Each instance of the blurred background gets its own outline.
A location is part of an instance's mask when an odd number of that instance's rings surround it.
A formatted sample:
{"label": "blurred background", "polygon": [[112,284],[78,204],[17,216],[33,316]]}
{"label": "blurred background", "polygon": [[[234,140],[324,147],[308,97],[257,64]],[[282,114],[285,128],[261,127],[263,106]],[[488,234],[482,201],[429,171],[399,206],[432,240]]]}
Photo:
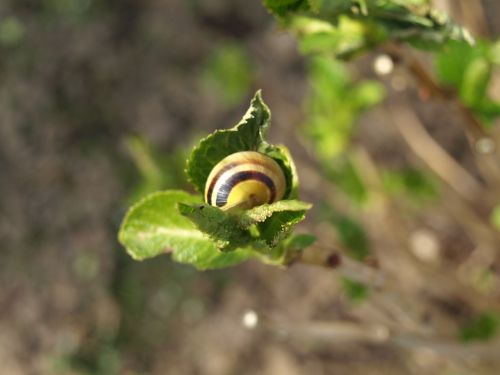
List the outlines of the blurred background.
{"label": "blurred background", "polygon": [[[362,56],[346,66],[324,57],[303,57],[304,44],[280,27],[259,1],[233,0],[1,0],[0,9],[0,374],[495,374],[500,368],[494,354],[500,297],[499,232],[500,223],[497,142],[499,138],[498,119],[485,110],[477,115],[488,125],[488,135],[471,149],[462,110],[443,99],[432,99],[405,67],[396,66],[382,50]],[[196,140],[217,128],[231,127],[238,121],[258,88],[274,114],[270,140],[289,146],[302,179],[302,199],[316,204],[301,230],[315,232],[323,243],[336,245],[356,260],[376,260],[382,270],[399,283],[408,300],[373,292],[367,285],[337,276],[335,271],[295,265],[285,271],[251,261],[228,270],[198,272],[189,266],[172,263],[167,255],[135,263],[117,242],[116,233],[128,206],[147,193],[166,188],[190,189],[183,175],[185,157]],[[434,351],[421,344],[413,348],[362,341],[347,328],[347,338],[323,337],[309,322],[383,323],[392,330],[417,333],[432,331],[431,337],[474,343],[474,355],[469,358],[457,347]],[[500,34],[500,3],[496,1],[434,1],[475,36],[494,41]],[[453,55],[415,55],[439,79],[453,87],[450,64],[463,58],[463,69],[478,56],[479,48],[462,51],[458,46]],[[493,101],[500,100],[500,75],[494,69],[500,49],[486,40],[479,50],[493,57],[486,95]],[[436,144],[455,160],[437,171],[424,156]],[[248,310],[256,311],[266,327],[247,330],[240,321]],[[306,327],[291,335],[285,322]],[[458,188],[451,187],[446,175],[461,181]]]}

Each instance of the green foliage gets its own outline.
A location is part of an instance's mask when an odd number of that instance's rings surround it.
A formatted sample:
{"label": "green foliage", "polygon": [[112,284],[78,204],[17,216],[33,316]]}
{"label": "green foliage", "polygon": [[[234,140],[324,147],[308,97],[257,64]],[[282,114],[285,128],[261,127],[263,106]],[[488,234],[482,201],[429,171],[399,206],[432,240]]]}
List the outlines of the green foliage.
{"label": "green foliage", "polygon": [[226,254],[220,252],[212,241],[199,231],[191,221],[179,213],[176,206],[180,203],[189,204],[197,204],[201,203],[199,198],[182,191],[171,190],[152,194],[140,201],[130,209],[122,224],[119,234],[119,240],[126,248],[129,254],[136,260],[146,259],[164,253],[173,251],[174,260],[184,263],[189,263],[200,269],[224,267],[230,265],[236,264],[247,259],[251,256],[250,252],[243,249]]}
{"label": "green foliage", "polygon": [[365,284],[345,277],[341,279],[341,284],[344,291],[347,297],[353,302],[361,302],[366,299],[369,295],[369,288]]}
{"label": "green foliage", "polygon": [[193,222],[201,232],[206,233],[216,246],[218,250],[225,252],[233,251],[240,247],[248,246],[252,241],[251,233],[244,227],[240,225],[237,215],[233,215],[218,208],[207,205],[189,205],[178,202],[178,209],[181,215],[185,216]]}
{"label": "green foliage", "polygon": [[491,222],[494,226],[496,228],[499,230],[500,230],[500,205],[497,205],[493,210],[491,214]]}
{"label": "green foliage", "polygon": [[300,233],[302,234],[294,234],[288,238],[287,238],[286,242],[286,246],[292,249],[298,250],[302,250],[310,246],[316,241],[316,237],[313,235]]}
{"label": "green foliage", "polygon": [[321,205],[320,215],[321,219],[331,224],[336,232],[339,240],[344,247],[350,257],[362,261],[371,254],[369,238],[361,223],[354,216],[339,213],[326,204]]}
{"label": "green foliage", "polygon": [[292,159],[286,148],[281,145],[277,146],[268,144],[265,139],[271,116],[269,109],[262,99],[259,91],[253,99],[247,112],[239,123],[231,129],[217,131],[200,141],[191,154],[187,163],[186,172],[190,181],[200,193],[203,193],[206,181],[210,172],[217,163],[230,154],[241,151],[258,151],[267,155],[275,160],[283,169],[287,184],[287,190],[284,197],[295,197],[298,181]]}
{"label": "green foliage", "polygon": [[345,216],[340,216],[332,218],[332,220],[342,243],[346,248],[350,256],[358,260],[364,260],[369,254],[370,256],[369,242],[368,238],[361,224],[349,217]]}
{"label": "green foliage", "polygon": [[298,32],[302,39],[301,44],[303,50],[307,52],[328,52],[340,57],[349,57],[355,52],[368,49],[389,40],[406,41],[419,48],[430,48],[441,45],[448,40],[457,40],[472,43],[472,38],[468,32],[454,23],[444,14],[432,8],[428,1],[419,0],[411,1],[389,0],[349,0],[327,1],[322,0],[296,1],[265,0],[264,4],[289,28]]}
{"label": "green foliage", "polygon": [[0,45],[7,46],[13,46],[19,43],[23,37],[25,32],[24,26],[17,18],[13,17],[8,17],[0,20]]}
{"label": "green foliage", "polygon": [[208,87],[215,97],[220,99],[229,106],[235,105],[241,102],[247,94],[251,84],[252,78],[252,67],[249,61],[249,57],[243,48],[235,44],[225,44],[217,48],[209,59],[202,76],[203,83]]}
{"label": "green foliage", "polygon": [[413,168],[406,168],[401,170],[384,170],[382,174],[382,179],[384,187],[387,193],[392,196],[403,196],[418,203],[429,201],[437,197],[439,192],[438,191],[437,182],[428,175],[421,171]]}
{"label": "green foliage", "polygon": [[455,89],[461,100],[477,114],[486,125],[491,125],[491,122],[500,115],[500,103],[494,100],[489,96],[488,91],[491,81],[492,73],[500,62],[498,58],[498,43],[493,43],[485,41],[478,41],[474,46],[461,42],[449,42],[436,57],[435,62],[435,68],[439,79],[442,83]]}
{"label": "green foliage", "polygon": [[60,22],[69,22],[75,24],[81,24],[89,21],[97,14],[96,10],[104,6],[103,2],[92,0],[43,0],[42,5],[44,13],[49,20]]}
{"label": "green foliage", "polygon": [[365,47],[365,42],[364,29],[361,23],[347,17],[341,16],[335,26],[328,22],[310,17],[298,16],[291,18],[289,27],[299,33],[299,48],[304,54],[321,53],[327,54],[332,53],[337,56],[349,56],[353,53],[360,50]]}
{"label": "green foliage", "polygon": [[281,241],[274,247],[271,248],[267,247],[262,248],[258,255],[260,261],[267,264],[278,266],[288,265],[294,262],[302,251],[313,244],[316,240],[315,236],[307,234],[299,234],[291,233]]}
{"label": "green foliage", "polygon": [[442,52],[436,55],[435,65],[437,74],[441,82],[453,86],[460,88],[463,82],[464,74],[469,64],[477,58],[483,58],[486,53],[485,43],[477,42],[474,46],[470,46],[465,43],[455,42],[450,42],[445,47]]}
{"label": "green foliage", "polygon": [[335,158],[333,163],[324,162],[323,166],[326,176],[331,181],[349,197],[352,201],[358,205],[362,205],[367,202],[370,193],[362,180],[358,171],[354,164],[352,163],[348,154]]}
{"label": "green foliage", "polygon": [[272,248],[278,245],[281,240],[285,238],[290,232],[294,225],[298,223],[304,219],[306,210],[310,209],[311,205],[304,202],[292,200],[280,201],[270,205],[265,205],[257,207],[245,213],[246,220],[250,221],[254,221],[259,235],[259,239],[264,242],[267,247]]}
{"label": "green foliage", "polygon": [[[173,260],[194,265],[197,269],[218,268],[239,263],[251,257],[256,257],[268,263],[281,264],[290,260],[290,254],[297,252],[307,241],[287,242],[293,226],[304,219],[306,210],[310,208],[310,204],[294,200],[285,200],[256,207],[249,210],[232,209],[226,211],[204,204],[200,196],[194,196],[182,191],[169,190],[152,194],[140,201],[130,209],[122,224],[118,238],[133,258],[139,260],[153,257],[166,252],[172,252]],[[188,160],[186,171],[189,177],[199,192],[203,192],[206,179],[212,168],[222,159],[232,153],[248,150],[256,150],[266,154],[276,160],[283,167],[289,188],[287,192],[287,196],[295,196],[298,184],[295,168],[287,149],[283,146],[276,146],[266,143],[264,136],[269,125],[270,113],[258,92],[241,122],[232,129],[217,131],[203,140],[193,150]],[[141,143],[137,141],[131,142],[137,164],[144,175],[157,186],[162,175]]]}
{"label": "green foliage", "polygon": [[303,127],[306,136],[312,141],[316,155],[326,176],[358,204],[364,203],[368,197],[368,193],[355,166],[351,161],[348,151],[355,128],[355,124],[361,114],[382,100],[385,92],[383,87],[380,83],[373,81],[365,81],[356,84],[352,82],[350,75],[345,66],[337,61],[323,57],[315,57],[310,60],[310,76],[311,92],[306,103],[306,123]]}
{"label": "green foliage", "polygon": [[461,328],[460,335],[461,340],[465,342],[476,341],[485,341],[494,337],[498,332],[500,324],[500,320],[498,315],[489,312],[485,312],[476,317],[472,319],[468,322]]}
{"label": "green foliage", "polygon": [[265,134],[269,125],[270,115],[269,109],[262,100],[260,93],[257,93],[251,103],[250,107],[239,123],[231,129],[225,130],[217,130],[206,138],[202,139],[192,152],[187,162],[186,171],[189,180],[195,187],[198,192],[203,193],[208,176],[215,165],[222,159],[231,154],[244,150],[252,150],[257,151],[264,140]]}
{"label": "green foliage", "polygon": [[306,11],[311,10],[311,6],[314,0],[263,0],[267,8],[273,13],[279,16],[283,16],[287,15],[287,13],[291,12],[302,11]]}
{"label": "green foliage", "polygon": [[305,211],[310,208],[310,204],[292,200],[286,200],[264,205],[245,211],[225,211],[205,204],[201,205],[191,205],[179,204],[180,213],[192,220],[200,230],[208,235],[214,242],[220,251],[232,251],[239,247],[252,246],[257,249],[265,247],[274,247],[287,234],[290,227],[304,218]]}
{"label": "green foliage", "polygon": [[329,163],[333,158],[345,152],[353,133],[355,123],[361,112],[380,102],[384,96],[384,89],[380,83],[373,81],[365,81],[359,84],[355,84],[351,81],[349,73],[344,65],[337,61],[322,57],[317,57],[310,60],[310,75],[311,93],[306,104],[307,124],[304,128],[305,134],[314,141],[319,158]]}

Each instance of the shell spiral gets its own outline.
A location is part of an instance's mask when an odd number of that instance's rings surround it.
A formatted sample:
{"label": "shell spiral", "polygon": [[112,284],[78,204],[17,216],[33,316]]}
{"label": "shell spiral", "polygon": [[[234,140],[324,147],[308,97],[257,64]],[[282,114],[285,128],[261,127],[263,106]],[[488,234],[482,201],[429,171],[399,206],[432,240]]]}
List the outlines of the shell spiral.
{"label": "shell spiral", "polygon": [[244,151],[231,154],[219,162],[212,170],[206,182],[205,189],[205,201],[209,204],[224,209],[236,206],[247,209],[260,205],[277,201],[283,198],[286,190],[286,183],[285,176],[282,169],[276,161],[266,155],[253,151]]}

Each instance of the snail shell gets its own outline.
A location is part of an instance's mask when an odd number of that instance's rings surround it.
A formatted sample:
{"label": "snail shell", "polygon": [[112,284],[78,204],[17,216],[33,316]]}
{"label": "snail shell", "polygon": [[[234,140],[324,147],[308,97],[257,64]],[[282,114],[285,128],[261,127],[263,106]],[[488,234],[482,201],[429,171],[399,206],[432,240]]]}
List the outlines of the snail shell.
{"label": "snail shell", "polygon": [[286,180],[282,169],[276,161],[266,155],[253,151],[244,151],[231,154],[219,162],[212,170],[208,177],[205,187],[205,199],[208,204],[218,207],[222,209],[227,209],[236,206],[248,209],[266,203],[271,203],[282,199],[285,193],[286,187]]}

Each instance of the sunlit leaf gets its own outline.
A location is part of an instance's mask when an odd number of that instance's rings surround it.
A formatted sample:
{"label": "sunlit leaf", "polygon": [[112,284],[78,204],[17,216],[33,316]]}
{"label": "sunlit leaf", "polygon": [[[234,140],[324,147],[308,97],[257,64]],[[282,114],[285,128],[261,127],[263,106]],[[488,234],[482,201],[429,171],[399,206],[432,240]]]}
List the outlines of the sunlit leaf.
{"label": "sunlit leaf", "polygon": [[177,207],[178,203],[191,204],[200,202],[200,198],[188,194],[182,191],[164,191],[150,195],[139,202],[130,209],[121,226],[119,234],[119,240],[133,258],[139,260],[150,258],[171,251],[174,259],[182,263],[188,263],[200,269],[224,267],[242,262],[253,255],[249,250],[240,249],[227,254],[219,251],[211,240],[195,227],[193,223],[178,212]]}

